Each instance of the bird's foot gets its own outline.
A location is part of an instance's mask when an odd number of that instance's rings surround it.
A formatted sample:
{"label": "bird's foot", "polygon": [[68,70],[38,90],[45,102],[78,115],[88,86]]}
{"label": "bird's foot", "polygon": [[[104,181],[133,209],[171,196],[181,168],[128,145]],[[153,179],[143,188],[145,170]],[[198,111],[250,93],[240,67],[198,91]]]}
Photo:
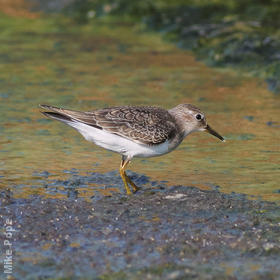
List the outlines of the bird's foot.
{"label": "bird's foot", "polygon": [[133,190],[133,193],[135,193],[139,190],[142,189],[136,185],[135,184],[126,174],[126,180],[131,186]]}

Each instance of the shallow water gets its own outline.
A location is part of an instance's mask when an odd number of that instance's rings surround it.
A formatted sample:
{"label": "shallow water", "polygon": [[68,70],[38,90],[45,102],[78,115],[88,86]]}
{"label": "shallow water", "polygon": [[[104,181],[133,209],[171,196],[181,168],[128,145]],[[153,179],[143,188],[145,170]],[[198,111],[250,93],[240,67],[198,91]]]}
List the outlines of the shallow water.
{"label": "shallow water", "polygon": [[[280,97],[268,91],[264,82],[248,77],[241,73],[211,69],[196,61],[190,53],[178,49],[173,45],[161,40],[160,35],[144,32],[141,26],[121,22],[97,21],[81,26],[61,17],[54,17],[27,19],[0,15],[0,150],[1,154],[0,163],[1,188],[10,188],[15,197],[27,197],[32,194],[40,194],[45,197],[67,198],[65,183],[75,175],[81,178],[94,172],[105,173],[117,178],[117,173],[106,173],[118,170],[121,156],[103,150],[86,141],[74,130],[62,124],[45,118],[38,108],[38,103],[49,104],[80,110],[91,110],[107,106],[124,105],[158,105],[168,109],[180,103],[193,103],[204,111],[210,125],[226,138],[227,142],[223,143],[205,133],[191,134],[175,151],[162,157],[147,159],[135,159],[129,169],[137,173],[139,178],[143,173],[151,179],[138,180],[143,187],[150,187],[152,180],[153,186],[162,181],[167,185],[176,185],[197,186],[203,189],[219,187],[221,191],[244,193],[267,200],[280,201],[279,172],[279,146],[280,130],[279,113]],[[105,180],[103,184],[96,183],[82,184],[76,191],[77,196],[88,198],[97,193],[106,194],[123,191],[123,185]]]}

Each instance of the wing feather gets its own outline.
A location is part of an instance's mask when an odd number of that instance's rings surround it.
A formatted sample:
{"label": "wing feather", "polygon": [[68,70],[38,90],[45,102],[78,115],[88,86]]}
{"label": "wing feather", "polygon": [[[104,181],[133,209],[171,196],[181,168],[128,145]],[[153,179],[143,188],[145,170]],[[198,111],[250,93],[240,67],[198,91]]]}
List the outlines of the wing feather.
{"label": "wing feather", "polygon": [[160,144],[173,137],[177,128],[174,118],[166,110],[156,107],[144,106],[146,107],[139,106],[139,107],[124,106],[120,107],[107,108],[95,111],[94,114],[96,125],[101,126],[105,130],[123,137],[132,139],[137,142],[145,144]]}
{"label": "wing feather", "polygon": [[168,111],[161,108],[149,106],[127,106],[106,108],[90,112],[84,112],[74,111],[56,107],[45,105],[41,105],[41,107],[50,111],[66,116],[74,121],[78,121],[97,128],[105,130],[123,137],[131,139],[138,143],[154,145],[162,143],[174,137],[177,127],[174,117],[170,115]]}

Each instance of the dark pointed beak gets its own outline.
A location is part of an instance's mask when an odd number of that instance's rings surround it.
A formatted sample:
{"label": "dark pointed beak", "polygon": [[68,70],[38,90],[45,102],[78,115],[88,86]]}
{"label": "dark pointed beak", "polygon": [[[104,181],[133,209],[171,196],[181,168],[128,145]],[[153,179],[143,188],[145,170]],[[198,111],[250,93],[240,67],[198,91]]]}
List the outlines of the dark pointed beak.
{"label": "dark pointed beak", "polygon": [[206,132],[208,132],[208,133],[213,135],[214,136],[218,138],[222,141],[225,142],[225,139],[219,134],[208,125],[205,127]]}

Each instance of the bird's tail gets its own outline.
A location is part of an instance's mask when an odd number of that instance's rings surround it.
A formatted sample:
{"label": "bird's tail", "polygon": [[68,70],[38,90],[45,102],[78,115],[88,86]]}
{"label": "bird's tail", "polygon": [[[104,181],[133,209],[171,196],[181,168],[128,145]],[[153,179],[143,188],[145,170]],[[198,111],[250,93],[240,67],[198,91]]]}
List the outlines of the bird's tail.
{"label": "bird's tail", "polygon": [[[60,108],[54,106],[46,105],[38,105],[43,109],[45,110],[41,112],[41,113],[50,118],[60,121],[72,127],[82,134],[86,140],[87,140],[92,142],[94,138],[92,136],[93,130],[88,128],[93,127],[102,130],[102,127],[101,127],[97,125],[96,124],[91,112],[83,112],[71,110]],[[96,131],[95,129],[94,132]]]}
{"label": "bird's tail", "polygon": [[94,112],[83,112],[66,109],[48,105],[38,105],[45,111],[41,112],[46,116],[56,120],[58,120],[76,128],[77,127],[77,123],[82,123],[102,130],[102,127],[97,124],[95,119],[94,116]]}

